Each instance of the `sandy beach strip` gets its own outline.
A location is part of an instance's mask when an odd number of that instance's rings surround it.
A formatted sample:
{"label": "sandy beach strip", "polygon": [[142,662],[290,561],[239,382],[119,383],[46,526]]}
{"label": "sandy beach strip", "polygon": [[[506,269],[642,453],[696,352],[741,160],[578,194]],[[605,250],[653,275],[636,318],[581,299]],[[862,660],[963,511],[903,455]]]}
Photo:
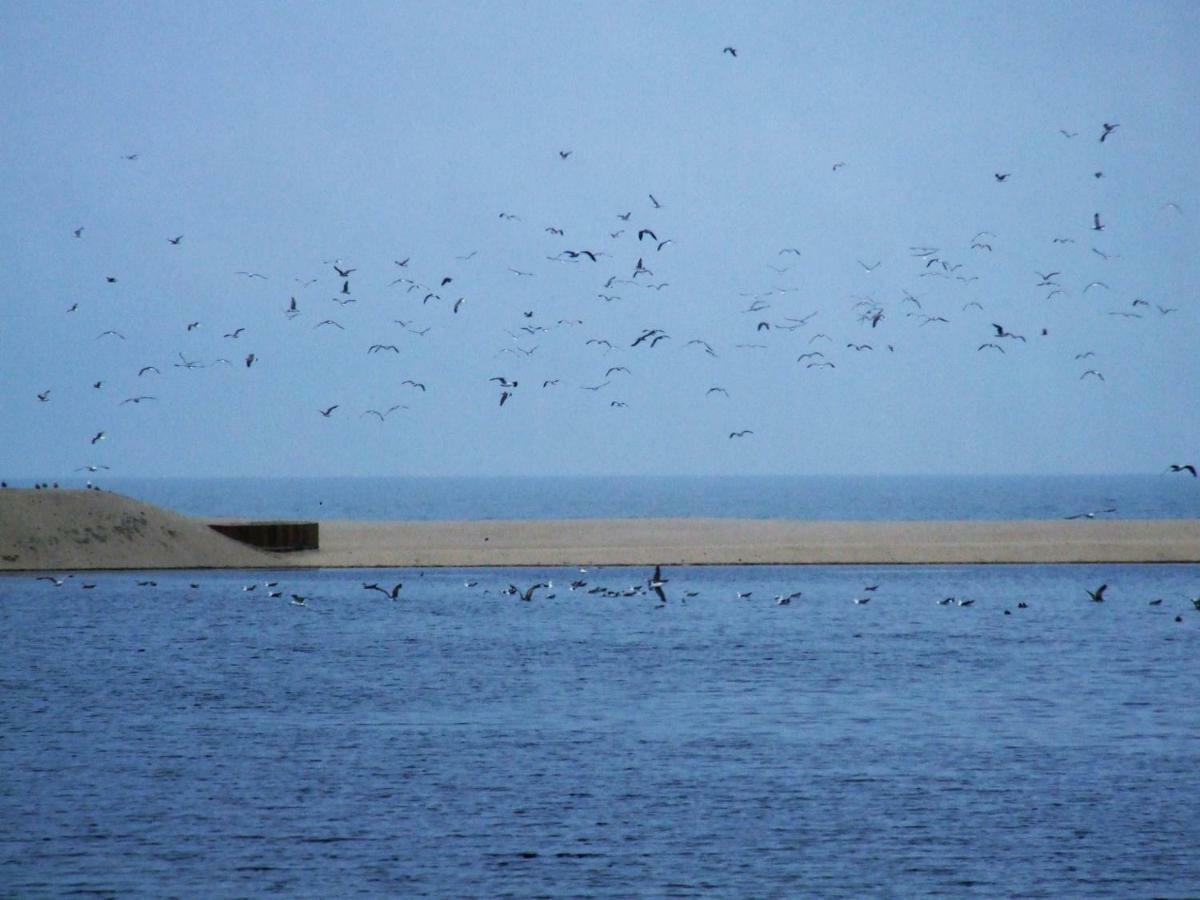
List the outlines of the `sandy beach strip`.
{"label": "sandy beach strip", "polygon": [[257,550],[212,531],[209,520],[187,517],[109,492],[59,490],[39,491],[0,489],[0,571],[124,569],[410,567],[780,564],[1174,563],[1200,563],[1200,520],[1055,520],[906,522],[754,520],[734,519],[603,519],[425,522],[321,521],[320,549],[277,554]]}
{"label": "sandy beach strip", "polygon": [[321,522],[321,549],[286,555],[291,566],[516,566],[700,564],[894,564],[1200,562],[1200,520],[1142,520],[873,522],[712,519],[584,519],[574,520],[423,522]]}

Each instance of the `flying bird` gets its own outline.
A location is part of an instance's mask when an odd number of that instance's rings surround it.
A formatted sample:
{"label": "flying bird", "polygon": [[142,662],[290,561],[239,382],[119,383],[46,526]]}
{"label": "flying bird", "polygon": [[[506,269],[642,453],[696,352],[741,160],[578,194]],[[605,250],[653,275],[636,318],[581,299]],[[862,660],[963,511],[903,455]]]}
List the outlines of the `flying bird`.
{"label": "flying bird", "polygon": [[510,584],[509,589],[509,593],[519,595],[522,601],[528,602],[532,601],[535,591],[542,589],[547,589],[552,586],[547,583],[537,583],[522,591],[515,586]]}
{"label": "flying bird", "polygon": [[1103,602],[1104,598],[1104,594],[1108,586],[1107,584],[1103,584],[1094,591],[1087,590],[1089,597],[1095,602]]}
{"label": "flying bird", "polygon": [[727,46],[723,48],[722,53],[730,55],[732,57],[736,58],[738,54],[736,48],[731,46]]}
{"label": "flying bird", "polygon": [[1173,473],[1186,471],[1190,473],[1193,478],[1197,477],[1197,470],[1195,465],[1191,464],[1169,464],[1169,471]]}
{"label": "flying bird", "polygon": [[745,429],[746,430],[731,432],[728,437],[731,439],[736,438],[740,438],[745,436],[754,434],[753,430]]}
{"label": "flying bird", "polygon": [[335,404],[323,410],[318,410],[323,417],[329,418],[334,410],[338,408],[339,404]]}
{"label": "flying bird", "polygon": [[1109,135],[1119,127],[1119,123],[1114,124],[1102,123],[1103,132],[1099,139],[1102,144]]}

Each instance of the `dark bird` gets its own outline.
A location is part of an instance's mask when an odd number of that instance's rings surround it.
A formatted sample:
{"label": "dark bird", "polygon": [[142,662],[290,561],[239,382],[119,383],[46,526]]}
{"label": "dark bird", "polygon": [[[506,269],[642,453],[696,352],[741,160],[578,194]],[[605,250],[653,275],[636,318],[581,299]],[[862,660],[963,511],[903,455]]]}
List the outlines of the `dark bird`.
{"label": "dark bird", "polygon": [[1059,129],[1059,133],[1065,137],[1069,139],[1077,136],[1078,132],[1070,132],[1064,129]]}
{"label": "dark bird", "polygon": [[652,230],[647,228],[639,229],[638,236],[638,240],[641,241],[648,234],[653,240],[657,241],[658,239],[656,235]]}
{"label": "dark bird", "polygon": [[731,432],[728,437],[731,439],[737,437],[735,438],[740,438],[749,435],[754,434],[753,430],[746,429],[741,431]]}
{"label": "dark bird", "polygon": [[[648,196],[654,207],[654,208],[658,209],[662,208],[661,204],[656,199],[653,194],[648,194]],[[628,215],[623,218],[628,218]]]}
{"label": "dark bird", "polygon": [[118,278],[111,276],[106,276],[106,282],[110,284],[117,283]]}
{"label": "dark bird", "polygon": [[426,385],[422,383],[416,382],[410,379],[406,379],[399,383],[402,385],[409,385],[423,392],[427,391],[426,390]]}
{"label": "dark bird", "polygon": [[122,340],[125,340],[125,336],[117,331],[109,329],[103,332],[97,336],[97,340],[98,339],[105,336],[110,335],[114,336]]}
{"label": "dark bird", "polygon": [[334,410],[338,408],[339,404],[335,404],[323,410],[318,410],[323,417],[329,418]]}
{"label": "dark bird", "polygon": [[1092,230],[1099,231],[1103,231],[1105,226],[1101,223],[1099,213],[1094,213]]}
{"label": "dark bird", "polygon": [[1103,584],[1094,591],[1088,589],[1087,592],[1092,601],[1097,602],[1103,602],[1104,598],[1104,594],[1107,588],[1107,584]]}
{"label": "dark bird", "polygon": [[522,591],[515,586],[510,584],[509,589],[509,593],[519,595],[521,599],[526,602],[532,601],[535,592],[539,589],[547,589],[552,585],[545,583],[537,583]]}
{"label": "dark bird", "polygon": [[256,360],[256,355],[253,353],[249,353],[245,359],[245,367],[250,368]]}
{"label": "dark bird", "polygon": [[323,326],[327,325],[331,325],[336,327],[341,330],[345,330],[343,326],[339,323],[334,320],[326,319],[314,326],[314,330]]}
{"label": "dark bird", "polygon": [[182,234],[172,238],[167,238],[168,242],[174,245],[179,245],[182,240],[183,236]]}
{"label": "dark bird", "polygon": [[1010,177],[1011,173],[994,173],[994,177],[997,182],[1003,182]]}
{"label": "dark bird", "polygon": [[1102,144],[1109,135],[1119,127],[1119,123],[1116,124],[1102,123],[1103,132],[1099,139]]}
{"label": "dark bird", "polygon": [[348,278],[350,274],[357,270],[353,268],[341,269],[338,265],[334,264],[333,266],[338,275],[344,279]]}
{"label": "dark bird", "polygon": [[390,591],[376,583],[364,583],[363,588],[367,590],[376,590],[393,600],[397,599],[403,584],[398,582]]}
{"label": "dark bird", "polygon": [[223,335],[224,338],[228,338],[237,339],[240,335],[240,334],[246,330],[244,327],[240,327],[231,332]]}
{"label": "dark bird", "polygon": [[728,397],[728,392],[725,388],[721,387],[710,387],[706,392],[706,396],[710,395],[714,393],[719,393],[723,394]]}
{"label": "dark bird", "polygon": [[663,577],[661,571],[661,565],[656,565],[653,576],[647,580],[648,585],[657,595],[662,603],[667,603],[667,598],[663,589],[668,580]]}
{"label": "dark bird", "polygon": [[140,369],[138,373],[139,377],[147,373],[148,372],[152,372],[156,374],[161,374],[160,370],[156,367],[151,365],[149,366],[145,366]]}
{"label": "dark bird", "polygon": [[1170,464],[1169,467],[1170,472],[1181,472],[1185,471],[1190,473],[1193,477],[1197,477],[1197,470],[1194,464]]}
{"label": "dark bird", "polygon": [[565,160],[574,152],[569,150],[563,151],[561,150],[557,152],[561,159]]}
{"label": "dark bird", "polygon": [[510,381],[503,377],[493,377],[488,380],[492,382],[498,382],[502,388],[514,388],[519,385],[516,380]]}
{"label": "dark bird", "polygon": [[84,228],[82,226],[75,229],[73,233],[76,238],[81,238]]}
{"label": "dark bird", "polygon": [[733,57],[737,58],[737,50],[731,46],[727,46],[723,48],[722,54],[727,54]]}
{"label": "dark bird", "polygon": [[157,397],[142,395],[140,396],[131,397],[122,401],[119,405],[123,405],[129,403],[139,404],[144,401],[150,401],[157,400]]}
{"label": "dark bird", "polygon": [[91,439],[90,443],[93,445],[106,438],[106,432],[100,431]]}
{"label": "dark bird", "polygon": [[996,337],[1018,339],[1025,343],[1026,337],[1006,331],[999,323],[992,323],[992,327],[996,329]]}

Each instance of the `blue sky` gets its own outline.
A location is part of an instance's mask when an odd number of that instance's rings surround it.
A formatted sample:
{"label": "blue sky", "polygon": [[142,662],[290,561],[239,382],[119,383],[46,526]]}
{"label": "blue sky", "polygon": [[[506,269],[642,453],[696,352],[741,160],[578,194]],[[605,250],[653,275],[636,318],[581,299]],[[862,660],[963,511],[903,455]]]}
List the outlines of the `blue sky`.
{"label": "blue sky", "polygon": [[[6,275],[0,320],[0,473],[63,477],[88,464],[115,475],[637,474],[1155,472],[1200,456],[1198,325],[1200,8],[1193,3],[699,3],[9,4],[0,46],[3,191],[0,201],[0,255]],[[631,345],[651,328],[667,338]]]}

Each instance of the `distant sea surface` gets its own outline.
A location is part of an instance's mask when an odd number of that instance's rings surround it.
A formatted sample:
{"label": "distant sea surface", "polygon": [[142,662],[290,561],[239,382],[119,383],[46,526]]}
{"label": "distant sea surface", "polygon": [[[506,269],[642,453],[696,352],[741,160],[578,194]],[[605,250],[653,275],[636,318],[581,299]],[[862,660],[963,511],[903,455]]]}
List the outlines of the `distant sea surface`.
{"label": "distant sea surface", "polygon": [[212,517],[389,520],[456,520],[685,517],[824,520],[975,520],[1054,519],[1091,514],[1098,518],[1191,518],[1200,515],[1200,481],[1184,474],[1116,476],[810,477],[467,477],[114,479],[96,478],[100,486],[187,514]]}

